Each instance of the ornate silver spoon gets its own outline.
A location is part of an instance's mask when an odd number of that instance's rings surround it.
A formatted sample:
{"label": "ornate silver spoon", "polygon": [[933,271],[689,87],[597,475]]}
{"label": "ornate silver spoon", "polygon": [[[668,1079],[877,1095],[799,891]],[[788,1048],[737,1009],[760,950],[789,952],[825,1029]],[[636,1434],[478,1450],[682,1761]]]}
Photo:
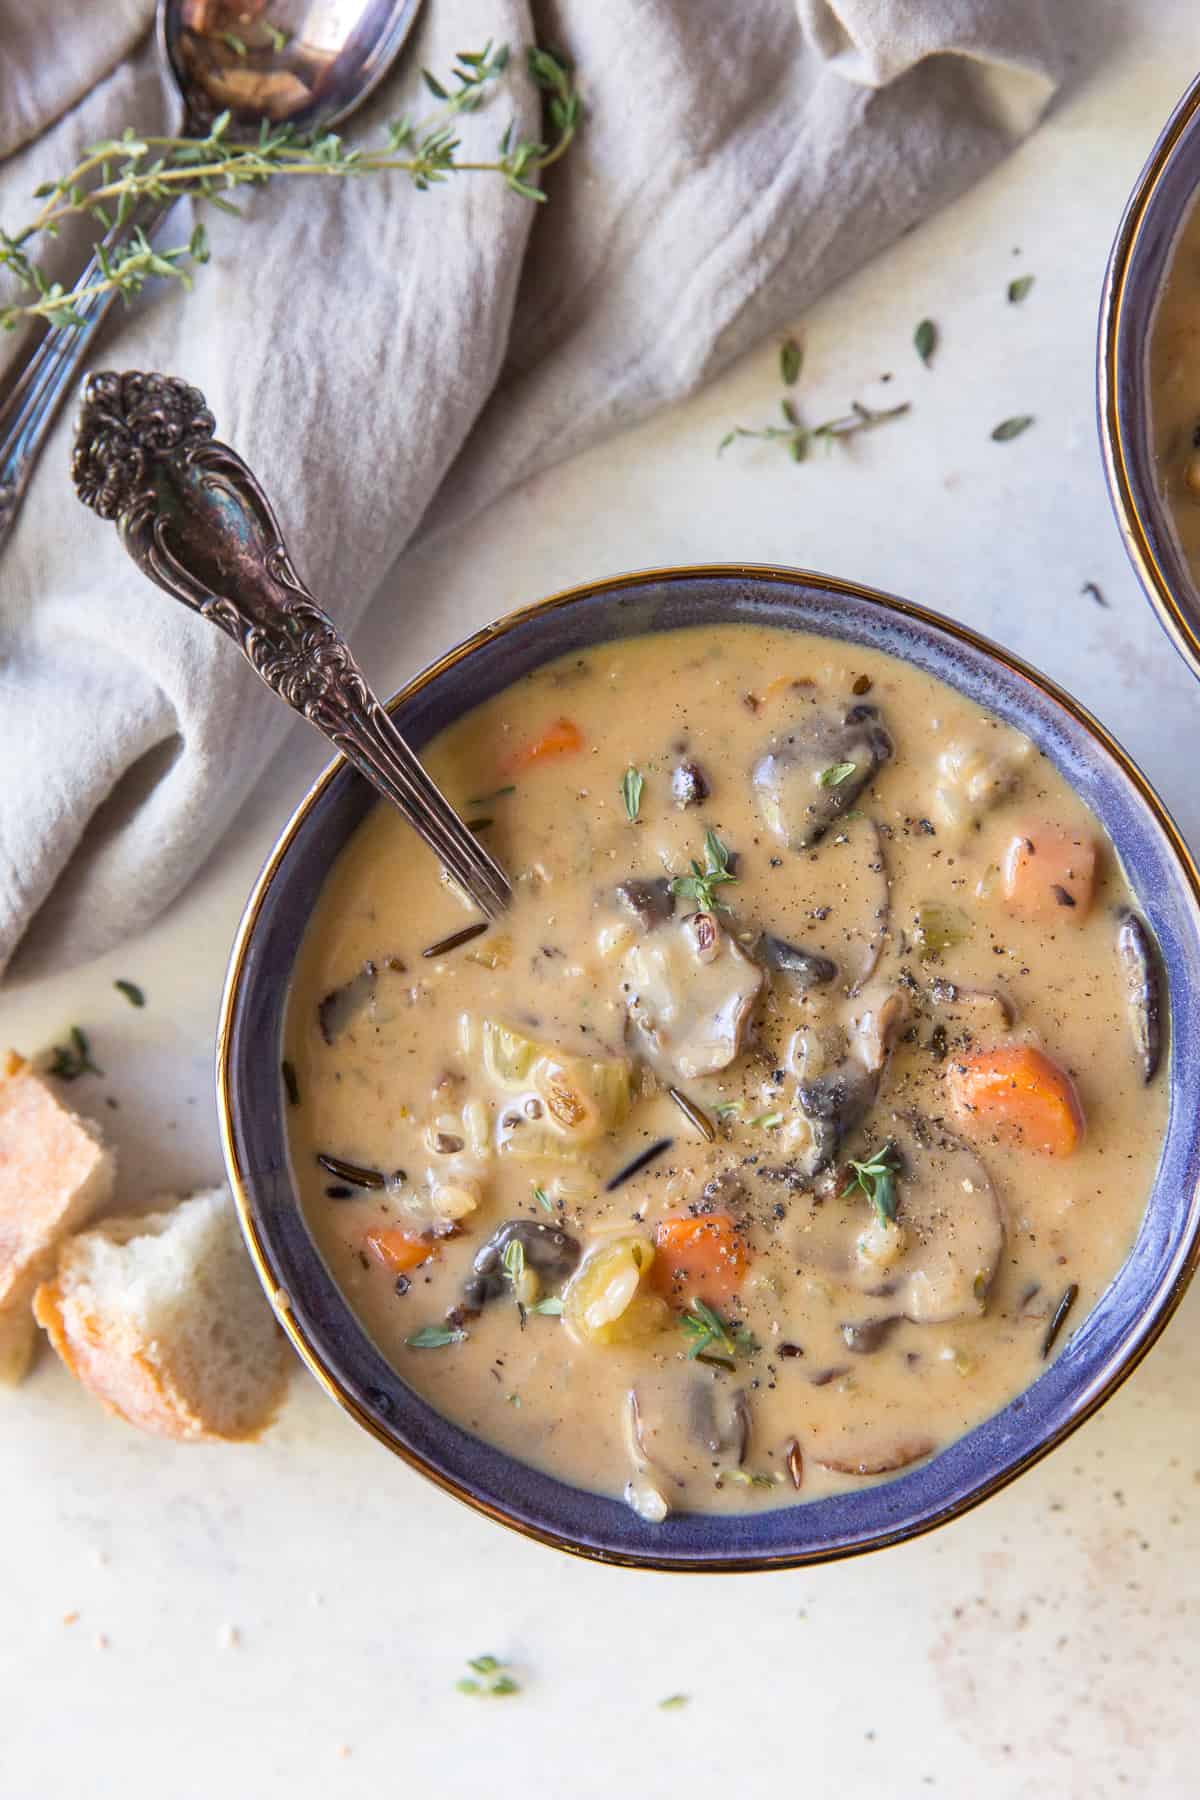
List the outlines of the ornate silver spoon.
{"label": "ornate silver spoon", "polygon": [[296,576],[270,503],[241,457],[214,438],[215,423],[201,392],[172,377],[137,372],[92,374],[84,387],[71,471],[79,497],[104,518],[115,522],[125,550],[152,581],[231,636],[264,683],[315,725],[363,776],[400,811],[488,919],[497,918],[512,901],[511,882],[432,781],[368,685],[343,637]]}
{"label": "ornate silver spoon", "polygon": [[[219,113],[229,111],[231,138],[256,140],[262,125],[289,125],[301,133],[332,127],[355,111],[387,73],[412,29],[421,0],[274,0],[269,21],[254,21],[263,6],[245,6],[245,20],[231,30],[231,8],[200,0],[157,0],[156,35],[160,62],[177,89],[182,105],[182,136],[204,136]],[[7,376],[7,393],[0,395],[0,549],[9,532],[44,441],[87,356],[95,334],[117,297],[114,290],[70,301],[85,323],[49,328],[37,342],[23,365]],[[114,227],[103,245],[109,253],[138,226],[151,238],[175,202],[170,192],[163,199],[143,200],[126,226]],[[104,273],[95,254],[75,285],[86,290]]]}

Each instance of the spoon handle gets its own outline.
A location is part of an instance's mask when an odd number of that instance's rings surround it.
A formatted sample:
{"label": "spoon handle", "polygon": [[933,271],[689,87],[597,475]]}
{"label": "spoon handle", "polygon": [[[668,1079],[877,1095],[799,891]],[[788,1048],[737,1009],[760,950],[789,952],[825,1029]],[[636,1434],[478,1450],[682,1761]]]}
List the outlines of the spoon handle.
{"label": "spoon handle", "polygon": [[125,549],[151,581],[230,635],[265,684],[321,731],[385,798],[395,805],[485,915],[496,919],[512,901],[509,879],[440,792],[371,690],[344,639],[297,577],[269,501],[241,457],[213,437],[215,422],[198,390],[158,373],[93,374],[86,382],[71,467],[77,493],[103,517],[115,521]]}
{"label": "spoon handle", "polygon": [[[82,324],[50,326],[35,343],[0,407],[0,553],[12,529],[29,481],[45,441],[68,394],[74,392],[77,377],[98,330],[118,297],[115,289],[88,295],[82,291],[104,279],[104,269],[94,253],[65,301],[80,317]],[[175,200],[171,197],[163,201],[143,202],[133,222],[151,239]],[[108,255],[128,240],[131,227],[122,226],[109,233],[102,246]]]}

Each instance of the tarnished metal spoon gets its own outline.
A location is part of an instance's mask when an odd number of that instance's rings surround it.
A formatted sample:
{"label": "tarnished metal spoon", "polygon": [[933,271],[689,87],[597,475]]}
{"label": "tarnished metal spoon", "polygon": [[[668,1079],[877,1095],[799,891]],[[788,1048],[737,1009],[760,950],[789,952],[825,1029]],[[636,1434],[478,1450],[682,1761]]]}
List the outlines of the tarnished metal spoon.
{"label": "tarnished metal spoon", "polygon": [[[411,31],[422,0],[270,0],[247,0],[238,8],[222,0],[157,0],[156,31],[160,58],[183,102],[179,136],[204,136],[220,112],[231,113],[230,138],[255,140],[263,124],[290,125],[303,134],[340,123],[364,101],[387,72]],[[117,296],[111,291],[71,302],[84,324],[49,328],[36,343],[24,364],[6,374],[6,394],[0,405],[0,551],[12,526],[40,450],[66,395],[72,391],[96,332]],[[108,254],[137,227],[152,237],[175,201],[144,200],[127,223],[109,233],[102,246]],[[75,285],[82,290],[104,274],[95,255]]]}
{"label": "tarnished metal spoon", "polygon": [[127,553],[153,582],[231,636],[265,684],[310,721],[409,822],[488,919],[497,918],[512,901],[510,880],[433,782],[368,685],[343,637],[297,577],[268,499],[241,457],[214,438],[215,423],[201,392],[176,379],[156,374],[102,372],[86,381],[72,460],[72,474],[80,499],[115,524]]}

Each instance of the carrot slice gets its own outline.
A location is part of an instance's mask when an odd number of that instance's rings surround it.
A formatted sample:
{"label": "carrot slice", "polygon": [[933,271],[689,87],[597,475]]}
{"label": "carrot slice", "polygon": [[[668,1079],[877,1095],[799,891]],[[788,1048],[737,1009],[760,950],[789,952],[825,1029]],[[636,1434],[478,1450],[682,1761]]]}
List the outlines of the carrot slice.
{"label": "carrot slice", "polygon": [[729,1214],[715,1213],[696,1217],[679,1217],[663,1220],[656,1229],[657,1254],[651,1272],[651,1284],[673,1302],[683,1305],[698,1297],[711,1303],[727,1300],[737,1292],[745,1278],[747,1259],[746,1247]]}
{"label": "carrot slice", "polygon": [[364,1240],[365,1247],[384,1267],[395,1273],[402,1273],[418,1266],[437,1254],[436,1245],[428,1239],[405,1231],[398,1227],[380,1227],[366,1233]]}
{"label": "carrot slice", "polygon": [[1049,1156],[1067,1156],[1078,1147],[1084,1124],[1083,1112],[1071,1076],[1040,1050],[1027,1044],[980,1052],[957,1059],[949,1066],[948,1079],[953,1108],[965,1129],[974,1137],[997,1138]]}
{"label": "carrot slice", "polygon": [[1003,860],[1003,888],[1010,911],[1031,920],[1073,925],[1082,925],[1091,908],[1096,889],[1096,842],[1085,832],[1067,829],[1055,822],[1041,821],[1027,824],[1011,839]]}
{"label": "carrot slice", "polygon": [[504,772],[509,773],[530,767],[538,763],[577,753],[583,747],[584,739],[579,727],[570,719],[562,717],[555,721],[539,736],[516,750],[504,764]]}

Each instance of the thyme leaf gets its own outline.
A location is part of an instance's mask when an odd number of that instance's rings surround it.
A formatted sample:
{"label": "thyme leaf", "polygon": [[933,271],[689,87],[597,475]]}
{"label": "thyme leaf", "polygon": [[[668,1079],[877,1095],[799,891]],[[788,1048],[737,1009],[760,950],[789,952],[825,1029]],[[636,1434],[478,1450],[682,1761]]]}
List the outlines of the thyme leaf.
{"label": "thyme leaf", "polygon": [[64,1081],[74,1080],[86,1074],[102,1075],[104,1071],[95,1064],[87,1036],[77,1025],[70,1028],[70,1040],[68,1045],[53,1045],[47,1071],[51,1076]]}
{"label": "thyme leaf", "polygon": [[146,1003],[145,993],[140,986],[133,982],[125,979],[116,979],[113,984],[115,989],[121,993],[134,1008],[143,1008]]}
{"label": "thyme leaf", "polygon": [[780,374],[785,385],[794,386],[799,377],[803,361],[802,347],[795,339],[788,337],[780,345]]}
{"label": "thyme leaf", "polygon": [[474,1672],[472,1676],[462,1678],[456,1684],[457,1692],[484,1697],[501,1697],[521,1692],[519,1684],[508,1671],[507,1666],[493,1655],[483,1655],[468,1660],[467,1667]]}
{"label": "thyme leaf", "polygon": [[1035,277],[1031,274],[1026,274],[1010,281],[1007,288],[1007,299],[1010,304],[1020,304],[1027,296],[1035,283]]}
{"label": "thyme leaf", "polygon": [[539,1206],[545,1211],[549,1213],[553,1211],[553,1203],[544,1188],[538,1184],[533,1186],[533,1197]]}
{"label": "thyme leaf", "polygon": [[993,442],[1007,442],[1020,435],[1035,422],[1033,415],[1018,415],[1006,419],[995,426],[990,435]]}
{"label": "thyme leaf", "polygon": [[425,1325],[405,1338],[405,1342],[409,1347],[421,1349],[442,1347],[464,1341],[468,1337],[468,1333],[460,1327],[452,1327],[445,1325]]}
{"label": "thyme leaf", "polygon": [[857,764],[853,761],[844,761],[828,767],[821,771],[818,778],[820,786],[828,788],[839,786],[856,772]]}
{"label": "thyme leaf", "polygon": [[657,1703],[659,1710],[679,1710],[688,1705],[690,1700],[690,1696],[682,1693],[677,1693],[666,1697]]}
{"label": "thyme leaf", "polygon": [[563,1313],[564,1305],[563,1300],[556,1296],[549,1296],[528,1307],[527,1311],[531,1314],[550,1316],[559,1316]]}
{"label": "thyme leaf", "polygon": [[913,343],[917,354],[925,365],[929,366],[932,357],[938,345],[938,329],[932,320],[925,318],[920,321],[914,330]]}
{"label": "thyme leaf", "polygon": [[644,777],[636,767],[630,766],[624,773],[621,783],[621,790],[628,819],[632,822],[637,821],[644,787]]}
{"label": "thyme leaf", "polygon": [[844,1199],[860,1188],[870,1202],[880,1223],[884,1224],[894,1221],[897,1215],[895,1180],[900,1170],[899,1155],[894,1145],[888,1142],[862,1162],[850,1161],[852,1177],[843,1192]]}
{"label": "thyme leaf", "polygon": [[738,880],[729,867],[730,854],[728,850],[710,827],[705,834],[704,845],[706,862],[703,868],[695,858],[691,860],[691,875],[673,878],[670,887],[671,893],[677,897],[694,900],[697,910],[707,912],[731,910],[714,894],[717,887]]}

